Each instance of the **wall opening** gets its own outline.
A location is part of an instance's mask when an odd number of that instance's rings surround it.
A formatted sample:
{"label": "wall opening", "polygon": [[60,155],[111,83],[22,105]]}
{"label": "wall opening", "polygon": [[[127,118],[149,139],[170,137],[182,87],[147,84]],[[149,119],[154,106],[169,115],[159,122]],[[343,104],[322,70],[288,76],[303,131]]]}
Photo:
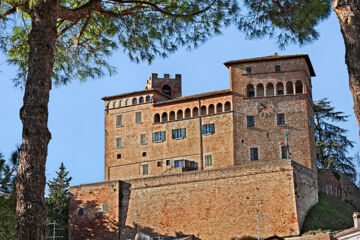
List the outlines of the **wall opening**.
{"label": "wall opening", "polygon": [[230,102],[226,102],[225,105],[225,111],[231,111],[231,103]]}
{"label": "wall opening", "polygon": [[212,104],[210,105],[209,106],[209,114],[214,114],[215,112],[215,108],[213,104]]}
{"label": "wall opening", "polygon": [[277,95],[284,95],[284,86],[282,82],[278,82],[276,85],[276,91]]}
{"label": "wall opening", "polygon": [[223,108],[222,103],[218,103],[216,109],[217,113],[221,113],[223,110]]}
{"label": "wall opening", "polygon": [[168,119],[167,113],[165,111],[162,115],[162,122],[166,122]]}
{"label": "wall opening", "polygon": [[175,112],[173,111],[171,111],[169,116],[169,120],[175,120]]}
{"label": "wall opening", "polygon": [[207,111],[206,110],[206,106],[201,106],[201,115],[206,115]]}
{"label": "wall opening", "polygon": [[258,84],[256,87],[256,96],[264,96],[264,88],[263,84]]}
{"label": "wall opening", "polygon": [[167,95],[170,96],[171,96],[171,87],[168,85],[164,85],[162,88],[162,92]]}
{"label": "wall opening", "polygon": [[296,93],[303,93],[303,91],[302,82],[299,80],[297,80],[295,84],[295,87]]}
{"label": "wall opening", "polygon": [[286,90],[287,94],[294,94],[293,83],[290,81],[289,80],[286,84]]}
{"label": "wall opening", "polygon": [[179,120],[183,119],[183,111],[182,110],[178,110],[177,113],[177,119]]}
{"label": "wall opening", "polygon": [[272,83],[268,83],[266,86],[266,96],[273,96],[274,94],[274,87]]}
{"label": "wall opening", "polygon": [[193,110],[193,117],[195,117],[199,115],[199,112],[198,107],[194,107]]}
{"label": "wall opening", "polygon": [[191,111],[188,107],[185,111],[185,118],[190,118],[191,116]]}
{"label": "wall opening", "polygon": [[159,115],[158,113],[154,115],[154,122],[156,123],[160,122],[160,113]]}
{"label": "wall opening", "polygon": [[250,85],[247,85],[247,97],[254,97],[255,95],[255,90],[253,85],[252,84],[248,84]]}

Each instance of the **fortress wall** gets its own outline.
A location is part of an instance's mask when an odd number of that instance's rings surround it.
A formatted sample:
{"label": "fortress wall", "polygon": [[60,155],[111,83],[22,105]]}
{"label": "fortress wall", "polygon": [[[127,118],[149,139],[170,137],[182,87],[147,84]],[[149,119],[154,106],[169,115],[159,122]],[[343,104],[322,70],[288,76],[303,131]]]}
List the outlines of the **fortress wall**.
{"label": "fortress wall", "polygon": [[316,172],[304,166],[293,161],[292,163],[294,178],[295,193],[297,210],[297,214],[299,222],[299,227],[301,231],[301,229],[307,213],[310,208],[318,202],[318,193],[317,176]]}
{"label": "fortress wall", "polygon": [[[257,236],[258,214],[262,214],[261,223],[261,233],[262,237],[270,236],[276,234],[282,236],[296,235],[300,233],[297,214],[301,214],[301,208],[306,210],[307,206],[296,209],[296,202],[294,186],[294,170],[290,160],[280,160],[282,161],[254,162],[240,166],[170,175],[128,180],[121,183],[121,239],[129,239],[135,235],[137,229],[149,233],[164,235],[175,235],[176,233],[193,234],[201,239],[229,239],[246,235]],[[307,187],[300,187],[297,193],[306,192]]]}

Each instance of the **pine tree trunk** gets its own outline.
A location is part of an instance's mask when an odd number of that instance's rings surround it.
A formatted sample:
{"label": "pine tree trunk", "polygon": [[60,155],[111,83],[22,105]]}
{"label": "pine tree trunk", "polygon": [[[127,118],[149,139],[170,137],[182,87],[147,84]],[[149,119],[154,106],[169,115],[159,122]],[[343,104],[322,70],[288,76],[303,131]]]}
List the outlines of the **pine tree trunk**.
{"label": "pine tree trunk", "polygon": [[19,165],[16,180],[17,202],[17,235],[20,240],[26,240],[31,239],[42,240],[46,240],[46,224],[45,222],[47,213],[44,196],[45,180],[45,168],[48,146],[51,136],[47,126],[48,118],[48,107],[49,95],[51,87],[51,77],[54,60],[54,50],[57,32],[56,27],[56,0],[48,0],[35,6],[30,12],[32,23],[32,29],[29,35],[28,43],[30,47],[29,58],[28,56],[29,65],[23,101],[23,105],[20,111],[20,117],[23,124],[22,143],[19,158]]}
{"label": "pine tree trunk", "polygon": [[346,51],[345,61],[347,65],[348,69],[349,79],[349,86],[352,93],[353,98],[354,102],[354,112],[358,122],[360,128],[360,0],[333,0],[333,8],[337,15],[340,23],[342,35],[343,35]]}

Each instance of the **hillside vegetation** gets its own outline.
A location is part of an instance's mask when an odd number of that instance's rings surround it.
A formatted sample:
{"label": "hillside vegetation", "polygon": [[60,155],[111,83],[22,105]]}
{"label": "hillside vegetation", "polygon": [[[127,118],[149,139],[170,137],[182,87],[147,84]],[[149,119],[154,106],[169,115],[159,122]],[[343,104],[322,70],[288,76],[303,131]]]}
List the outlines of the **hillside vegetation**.
{"label": "hillside vegetation", "polygon": [[347,202],[334,197],[328,196],[323,193],[319,193],[319,202],[309,210],[309,211],[304,222],[302,231],[303,233],[315,231],[334,231],[341,230],[353,227],[353,221],[352,214],[358,210],[354,206]]}

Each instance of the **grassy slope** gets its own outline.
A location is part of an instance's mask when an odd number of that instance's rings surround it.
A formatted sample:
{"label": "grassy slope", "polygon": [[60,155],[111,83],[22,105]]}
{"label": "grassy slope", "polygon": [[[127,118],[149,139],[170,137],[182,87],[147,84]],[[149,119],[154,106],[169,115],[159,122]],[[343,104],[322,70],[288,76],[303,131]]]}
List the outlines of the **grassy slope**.
{"label": "grassy slope", "polygon": [[353,219],[352,217],[353,213],[357,211],[357,209],[349,203],[334,197],[328,196],[322,193],[319,193],[319,201],[316,205],[311,208],[306,217],[303,227],[302,231],[305,232],[321,230],[328,230],[332,231],[341,230],[353,227]]}

